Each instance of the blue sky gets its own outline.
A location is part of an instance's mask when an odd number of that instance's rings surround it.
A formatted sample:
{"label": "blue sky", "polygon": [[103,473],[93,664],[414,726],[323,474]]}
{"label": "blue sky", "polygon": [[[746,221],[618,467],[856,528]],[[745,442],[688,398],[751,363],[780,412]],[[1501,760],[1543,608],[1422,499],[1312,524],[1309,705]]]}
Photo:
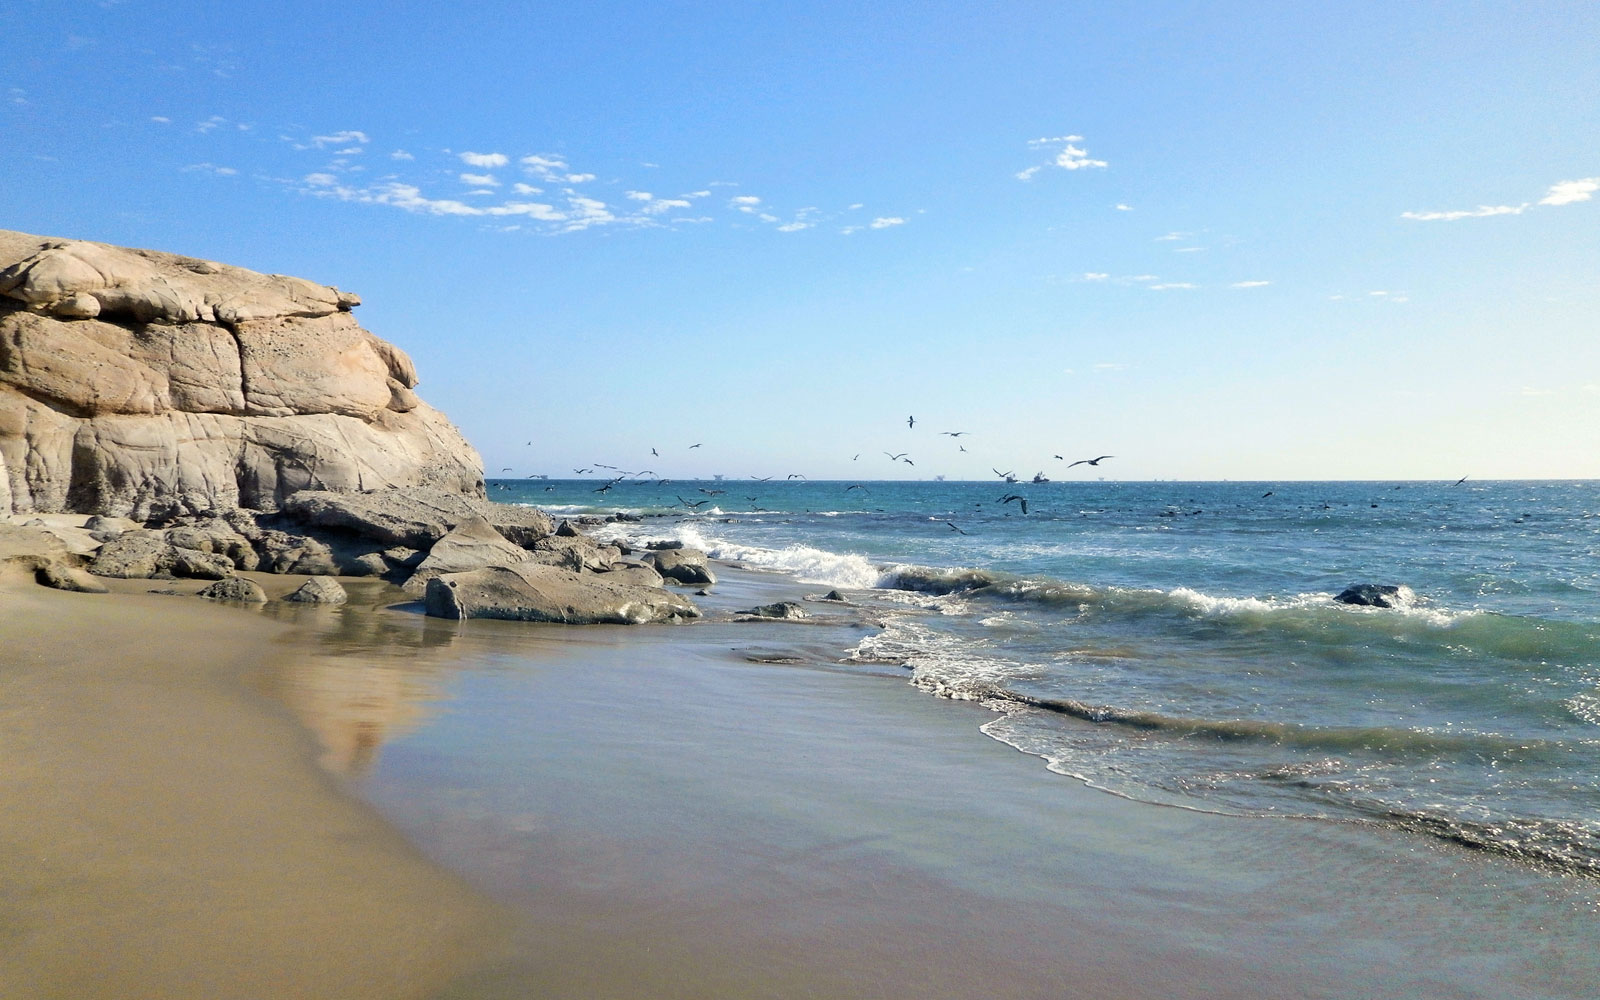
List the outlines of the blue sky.
{"label": "blue sky", "polygon": [[[87,2],[16,0],[0,9],[0,227],[169,250],[338,285],[365,297],[358,318],[417,359],[424,398],[450,415],[496,469],[555,474],[601,462],[677,476],[805,473],[814,478],[988,477],[992,467],[1073,479],[1060,460],[1114,453],[1099,474],[1127,479],[1600,477],[1600,7],[1592,3],[1241,4],[532,4]],[[916,467],[888,462],[882,451],[910,452]]]}

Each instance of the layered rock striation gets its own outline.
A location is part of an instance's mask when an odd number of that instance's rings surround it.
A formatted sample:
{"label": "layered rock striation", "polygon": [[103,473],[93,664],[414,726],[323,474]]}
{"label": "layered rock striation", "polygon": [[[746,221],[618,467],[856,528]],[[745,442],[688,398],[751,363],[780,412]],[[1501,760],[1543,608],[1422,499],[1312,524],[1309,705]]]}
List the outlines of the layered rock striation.
{"label": "layered rock striation", "polygon": [[152,520],[180,515],[217,515],[236,508],[277,511],[293,493],[308,489],[346,491],[427,485],[454,494],[483,496],[482,460],[444,415],[416,397],[417,372],[404,352],[360,327],[350,313],[360,299],[335,288],[176,255],[0,231],[0,513],[72,511]]}

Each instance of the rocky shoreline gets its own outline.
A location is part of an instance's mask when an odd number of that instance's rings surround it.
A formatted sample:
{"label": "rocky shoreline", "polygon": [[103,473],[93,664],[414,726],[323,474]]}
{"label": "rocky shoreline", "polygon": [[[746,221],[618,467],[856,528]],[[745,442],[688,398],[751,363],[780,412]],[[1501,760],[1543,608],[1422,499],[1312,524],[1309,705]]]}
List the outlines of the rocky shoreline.
{"label": "rocky shoreline", "polygon": [[702,552],[657,552],[635,560],[619,545],[602,545],[535,509],[488,501],[481,459],[446,417],[416,396],[417,372],[403,351],[358,326],[351,314],[360,297],[329,286],[171,254],[0,231],[0,515],[0,562],[18,564],[46,586],[84,592],[105,591],[96,578],[228,580],[204,593],[217,600],[261,600],[240,572],[304,575],[318,580],[295,599],[336,604],[341,595],[332,577],[380,577],[424,602],[430,616],[567,623],[641,623],[698,617],[698,609],[664,583],[696,586],[715,581]]}

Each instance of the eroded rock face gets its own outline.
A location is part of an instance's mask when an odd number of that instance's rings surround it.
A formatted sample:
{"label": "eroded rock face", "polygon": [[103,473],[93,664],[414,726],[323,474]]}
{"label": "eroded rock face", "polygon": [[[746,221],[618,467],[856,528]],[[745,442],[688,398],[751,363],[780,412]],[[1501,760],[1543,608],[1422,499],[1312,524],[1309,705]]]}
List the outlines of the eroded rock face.
{"label": "eroded rock face", "polygon": [[477,518],[485,519],[505,539],[525,547],[554,531],[551,518],[537,509],[489,503],[485,499],[439,489],[389,489],[352,493],[309,491],[295,495],[284,504],[284,515],[308,527],[343,530],[385,545],[427,550],[461,523]]}
{"label": "eroded rock face", "polygon": [[444,416],[416,398],[416,369],[403,352],[360,327],[349,313],[359,298],[316,283],[167,254],[0,231],[0,512],[77,512],[126,516],[142,521],[177,514],[219,513],[239,506],[273,511],[298,490],[431,486],[448,493],[483,496],[482,461]]}
{"label": "eroded rock face", "polygon": [[706,554],[698,550],[682,547],[652,551],[645,558],[646,563],[652,566],[665,578],[679,584],[694,585],[715,584],[716,577],[708,565]]}
{"label": "eroded rock face", "polygon": [[483,618],[569,624],[636,624],[699,616],[699,611],[687,599],[664,590],[608,581],[601,575],[577,573],[551,566],[525,563],[509,567],[496,567],[440,576],[428,581],[424,598],[428,616],[452,619]]}

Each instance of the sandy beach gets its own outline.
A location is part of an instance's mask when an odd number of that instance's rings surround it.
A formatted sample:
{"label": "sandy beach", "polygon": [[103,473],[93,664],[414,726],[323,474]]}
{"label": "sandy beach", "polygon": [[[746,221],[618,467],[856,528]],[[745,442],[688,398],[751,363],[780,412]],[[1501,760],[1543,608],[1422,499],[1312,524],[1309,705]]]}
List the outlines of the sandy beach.
{"label": "sandy beach", "polygon": [[4,583],[0,641],[6,653],[0,672],[0,845],[4,931],[0,951],[0,993],[8,997],[406,997],[431,995],[453,976],[506,922],[497,908],[424,859],[369,809],[342,792],[316,762],[316,743],[281,704],[256,693],[295,647],[282,641],[293,628],[255,613],[182,596],[149,595],[150,581],[123,581],[114,595],[63,594],[11,576]]}
{"label": "sandy beach", "polygon": [[[822,624],[745,623],[582,629],[484,621],[454,624],[382,607],[376,583],[345,608],[222,607],[129,581],[107,596],[55,593],[15,579],[6,582],[3,817],[7,927],[0,976],[5,996],[734,997],[1582,996],[1594,980],[1593,888],[1428,840],[1343,825],[1232,818],[1135,803],[1083,787],[977,732],[990,712],[912,691],[896,669],[838,665],[838,649],[866,627],[846,615]],[[807,590],[775,576],[730,572],[704,605],[711,611]],[[1502,906],[1539,918],[1545,931],[1538,952],[1495,941],[1486,887]]]}

